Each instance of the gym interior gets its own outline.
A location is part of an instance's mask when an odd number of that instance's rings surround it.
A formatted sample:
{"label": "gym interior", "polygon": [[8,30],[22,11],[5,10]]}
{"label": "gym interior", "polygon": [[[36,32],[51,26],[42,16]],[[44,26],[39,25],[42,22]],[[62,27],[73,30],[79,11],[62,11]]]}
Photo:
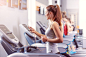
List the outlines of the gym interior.
{"label": "gym interior", "polygon": [[[86,22],[85,17],[86,19],[85,13],[86,15],[86,9],[85,4],[86,6],[86,0],[0,0],[0,57],[86,57],[86,27],[84,26]],[[62,29],[64,31],[60,31],[61,29],[59,29],[59,32],[59,33],[54,31],[52,35],[52,31],[50,31],[49,36],[51,36],[55,34],[55,38],[57,33],[59,40],[60,38],[63,40],[60,42],[56,42],[55,44],[51,42],[47,41],[49,40],[44,41],[42,40],[46,38],[39,35],[45,35],[47,39],[46,33],[45,33],[47,29],[51,23],[51,21],[46,18],[46,14],[47,9],[46,8],[50,5],[55,6],[56,9],[59,7],[59,8],[61,12],[61,17]],[[63,33],[62,35],[62,39],[58,34],[61,33],[60,32]],[[60,52],[56,53],[53,53],[53,51],[57,50]],[[33,29],[37,32],[35,33],[32,32]],[[59,6],[57,8],[56,6],[57,4]],[[56,48],[55,50],[54,48],[54,44]],[[59,10],[55,11],[58,12],[58,11]],[[48,51],[50,50],[50,53]],[[53,39],[52,36],[51,38]],[[51,50],[49,49],[53,49]],[[30,28],[31,27],[33,28]]]}

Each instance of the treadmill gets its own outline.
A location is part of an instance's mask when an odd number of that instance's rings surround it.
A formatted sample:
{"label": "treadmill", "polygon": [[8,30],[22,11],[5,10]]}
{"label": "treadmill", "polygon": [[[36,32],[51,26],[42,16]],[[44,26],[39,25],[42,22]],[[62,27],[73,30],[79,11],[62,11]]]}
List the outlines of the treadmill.
{"label": "treadmill", "polygon": [[[1,39],[0,42],[7,54],[7,57],[14,57],[12,56],[16,57],[14,56],[19,57],[17,56],[24,57],[40,57],[38,56],[43,57],[54,57],[52,56],[56,57],[60,57],[62,55],[58,54],[47,54],[46,51],[46,47],[42,47],[32,46],[24,46],[20,43],[18,39],[6,26],[1,24],[0,27],[0,35]],[[43,45],[42,44],[42,46],[43,46]]]}
{"label": "treadmill", "polygon": [[[33,35],[34,34],[30,32],[29,29],[26,24],[20,24],[21,25],[19,26],[25,30],[24,35],[26,39],[29,44],[30,45],[34,44],[34,45],[38,43],[39,44],[40,43],[41,44],[45,44],[44,41],[43,43],[41,39],[40,41],[38,37],[35,37]],[[65,43],[64,42],[70,43],[68,42],[70,41],[64,41],[62,44],[65,45]],[[61,48],[61,44],[60,42],[60,44],[60,45],[58,44]],[[36,38],[36,42],[35,39],[35,38]],[[66,47],[67,46],[65,46],[65,47]]]}
{"label": "treadmill", "polygon": [[24,32],[23,33],[21,32],[24,36],[24,39],[25,37],[29,45],[31,45],[35,43],[40,43],[44,44],[44,42],[38,38],[35,34],[30,32],[28,26],[25,24],[20,24],[19,27],[20,25],[20,29],[21,27]]}
{"label": "treadmill", "polygon": [[[20,24],[20,27],[25,30],[26,32],[24,32],[24,35],[26,39],[30,46],[31,45],[31,46],[38,46],[38,47],[42,47],[43,45],[46,46],[46,43],[39,43],[39,42],[37,42],[35,43],[33,42],[35,39],[31,39],[35,37],[33,35],[30,35],[33,34],[33,33],[30,32],[28,26],[26,24]],[[67,40],[63,41],[63,43],[56,44],[58,45],[58,48],[59,50],[62,55],[62,53],[66,53],[68,50],[67,50],[67,44],[70,43],[70,41],[66,41]],[[36,40],[38,41],[37,39]],[[36,37],[37,38],[37,37]],[[33,40],[33,41],[32,40]],[[66,42],[66,43],[65,43]],[[65,51],[64,51],[65,50]]]}
{"label": "treadmill", "polygon": [[40,29],[41,33],[45,35],[46,26],[45,28],[44,24],[43,26],[41,22],[36,22],[40,27]]}

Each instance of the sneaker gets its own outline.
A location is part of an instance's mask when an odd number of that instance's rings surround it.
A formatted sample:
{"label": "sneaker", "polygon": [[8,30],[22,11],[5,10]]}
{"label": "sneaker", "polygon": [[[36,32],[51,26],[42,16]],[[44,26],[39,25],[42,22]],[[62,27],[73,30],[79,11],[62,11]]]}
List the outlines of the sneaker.
{"label": "sneaker", "polygon": [[76,52],[75,50],[75,53],[72,49],[69,53],[71,54],[75,54]]}

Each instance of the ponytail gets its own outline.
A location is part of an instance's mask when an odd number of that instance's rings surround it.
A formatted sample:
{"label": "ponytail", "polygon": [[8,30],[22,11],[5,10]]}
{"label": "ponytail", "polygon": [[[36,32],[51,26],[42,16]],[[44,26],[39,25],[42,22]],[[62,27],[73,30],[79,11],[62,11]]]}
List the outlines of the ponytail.
{"label": "ponytail", "polygon": [[53,20],[59,23],[59,26],[63,25],[61,23],[62,16],[60,8],[57,4],[56,6],[57,8],[57,12],[55,17],[57,17]]}

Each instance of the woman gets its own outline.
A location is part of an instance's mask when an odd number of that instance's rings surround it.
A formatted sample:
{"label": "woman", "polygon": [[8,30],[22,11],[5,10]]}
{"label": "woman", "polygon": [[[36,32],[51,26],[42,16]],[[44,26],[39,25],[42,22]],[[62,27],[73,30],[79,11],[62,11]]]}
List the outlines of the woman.
{"label": "woman", "polygon": [[57,43],[62,43],[63,42],[63,38],[62,33],[60,28],[62,27],[61,21],[62,17],[60,9],[58,5],[53,6],[55,5],[50,5],[45,8],[47,9],[46,14],[47,20],[50,20],[50,22],[49,26],[46,31],[45,34],[46,35],[41,34],[36,31],[31,27],[29,27],[30,31],[34,33],[39,36],[42,40],[44,42],[46,42],[47,53],[59,53],[59,51],[57,47]]}
{"label": "woman", "polygon": [[[65,18],[67,17],[63,18],[64,24],[65,22],[64,29],[64,33],[65,35],[69,35],[69,31],[70,33],[73,29],[73,26],[72,28],[70,18]],[[69,50],[69,53],[72,54],[76,53],[73,43],[72,43],[68,46]],[[76,46],[77,49],[78,47],[78,46],[75,39],[74,38],[74,42]]]}
{"label": "woman", "polygon": [[72,27],[70,18],[67,18],[68,21],[67,22],[68,32],[74,31],[73,30],[73,25]]}
{"label": "woman", "polygon": [[67,24],[68,20],[65,18],[63,19],[64,23],[64,34],[67,35],[68,35],[68,28]]}

